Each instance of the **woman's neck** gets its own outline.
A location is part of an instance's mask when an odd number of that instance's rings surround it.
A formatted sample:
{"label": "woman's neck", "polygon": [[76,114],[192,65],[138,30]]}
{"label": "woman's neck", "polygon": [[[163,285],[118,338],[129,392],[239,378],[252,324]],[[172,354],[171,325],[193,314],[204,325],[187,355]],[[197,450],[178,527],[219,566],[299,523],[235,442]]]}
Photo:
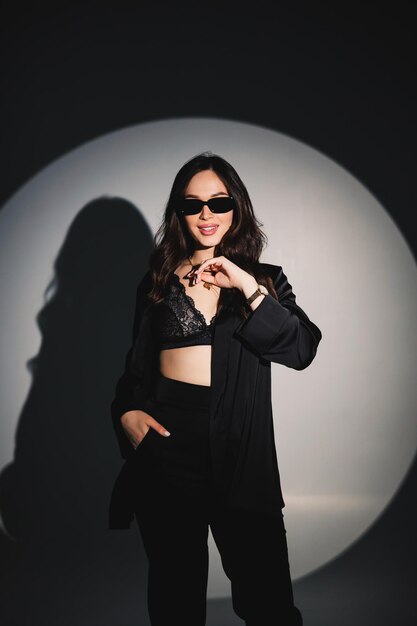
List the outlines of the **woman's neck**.
{"label": "woman's neck", "polygon": [[193,265],[195,265],[199,264],[205,260],[213,257],[214,255],[214,251],[215,247],[214,246],[210,248],[196,249],[190,254],[191,262],[192,260]]}

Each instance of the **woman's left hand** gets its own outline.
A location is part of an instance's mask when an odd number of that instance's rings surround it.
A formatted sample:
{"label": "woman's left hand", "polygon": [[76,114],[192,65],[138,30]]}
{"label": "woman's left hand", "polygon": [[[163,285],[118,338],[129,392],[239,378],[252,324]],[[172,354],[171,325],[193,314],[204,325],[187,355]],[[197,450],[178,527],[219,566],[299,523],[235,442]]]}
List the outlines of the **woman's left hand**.
{"label": "woman's left hand", "polygon": [[257,288],[257,283],[254,277],[231,261],[224,256],[220,256],[204,260],[199,267],[189,274],[195,278],[193,284],[203,281],[217,286],[221,288],[237,288],[243,291],[250,290],[253,286],[253,290]]}

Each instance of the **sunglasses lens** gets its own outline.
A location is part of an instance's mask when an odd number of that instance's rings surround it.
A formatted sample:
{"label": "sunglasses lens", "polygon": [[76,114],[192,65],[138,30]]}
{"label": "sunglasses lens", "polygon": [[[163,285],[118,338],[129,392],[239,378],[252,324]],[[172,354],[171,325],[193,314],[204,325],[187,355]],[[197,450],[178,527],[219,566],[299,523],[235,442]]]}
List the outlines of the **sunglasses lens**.
{"label": "sunglasses lens", "polygon": [[234,199],[230,197],[220,197],[211,199],[209,204],[211,212],[218,213],[224,213],[229,211],[234,208]]}
{"label": "sunglasses lens", "polygon": [[[208,201],[208,205],[211,211],[215,213],[223,213],[227,212],[231,210],[235,207],[235,200],[231,197],[221,197],[217,198],[213,198]],[[201,200],[197,199],[184,199],[181,205],[181,209],[184,215],[193,215],[199,213],[202,209],[204,204]]]}
{"label": "sunglasses lens", "polygon": [[196,199],[185,199],[182,201],[181,208],[182,210],[184,215],[191,215],[196,214],[200,212],[202,207],[200,200]]}

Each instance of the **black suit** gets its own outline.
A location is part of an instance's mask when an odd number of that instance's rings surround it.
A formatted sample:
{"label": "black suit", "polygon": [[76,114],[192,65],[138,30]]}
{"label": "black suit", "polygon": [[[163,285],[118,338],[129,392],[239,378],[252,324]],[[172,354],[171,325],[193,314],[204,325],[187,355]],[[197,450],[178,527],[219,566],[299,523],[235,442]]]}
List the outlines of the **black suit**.
{"label": "black suit", "polygon": [[[152,498],[147,500],[145,487],[155,471],[148,465],[143,483],[139,480],[150,443],[149,437],[134,450],[121,427],[120,416],[129,409],[151,410],[155,382],[158,377],[159,358],[152,332],[152,302],[146,297],[150,287],[150,272],[146,273],[138,287],[132,346],[126,358],[125,372],[119,380],[111,407],[114,426],[125,463],[114,485],[110,508],[110,528],[128,528],[136,513],[150,564],[148,601],[152,624],[163,625],[171,623],[174,607],[183,624],[205,624],[205,594],[207,578],[207,526],[209,522],[222,559],[223,568],[232,582],[232,598],[235,611],[248,624],[259,626],[279,622],[286,626],[302,624],[301,613],[294,607],[282,510],[285,505],[282,495],[275,448],[271,396],[271,361],[299,370],[306,368],[314,358],[322,335],[319,329],[295,302],[295,297],[281,267],[262,263],[265,271],[272,277],[279,301],[268,294],[245,321],[227,307],[217,315],[212,349],[208,428],[214,501],[221,503],[219,511],[208,517],[195,511],[187,500],[151,486]],[[171,601],[165,606],[160,600],[161,588]],[[184,589],[188,589],[190,599],[184,612]]]}
{"label": "black suit", "polygon": [[[297,304],[292,288],[280,266],[263,263],[262,267],[272,277],[279,301],[268,294],[245,321],[232,312],[219,313],[215,325],[211,364],[210,442],[213,463],[214,478],[220,497],[224,497],[230,506],[252,510],[279,513],[285,505],[281,490],[274,437],[271,397],[271,361],[299,370],[306,368],[314,358],[322,335],[320,330]],[[146,297],[150,287],[150,274],[148,270],[138,286],[134,321],[132,346],[126,357],[125,370],[117,384],[115,397],[111,406],[112,419],[122,457],[127,460],[115,484],[110,505],[109,529],[128,528],[133,518],[133,511],[130,505],[127,484],[130,462],[136,452],[122,429],[120,417],[126,410],[143,409],[152,392],[154,381],[158,372],[159,360],[152,337],[152,302]]]}

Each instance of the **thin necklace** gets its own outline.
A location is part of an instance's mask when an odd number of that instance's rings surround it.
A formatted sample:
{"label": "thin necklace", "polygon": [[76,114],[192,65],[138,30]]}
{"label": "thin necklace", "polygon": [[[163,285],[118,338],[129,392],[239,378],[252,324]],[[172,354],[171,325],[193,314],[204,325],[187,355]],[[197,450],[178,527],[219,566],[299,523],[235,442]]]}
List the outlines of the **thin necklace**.
{"label": "thin necklace", "polygon": [[[201,265],[201,263],[209,259],[205,259],[199,264],[193,265],[192,261],[191,260],[191,254],[188,258],[190,263],[192,267],[193,268],[198,266],[196,265]],[[211,288],[211,283],[209,283],[203,280],[204,287],[208,289],[209,291]]]}

